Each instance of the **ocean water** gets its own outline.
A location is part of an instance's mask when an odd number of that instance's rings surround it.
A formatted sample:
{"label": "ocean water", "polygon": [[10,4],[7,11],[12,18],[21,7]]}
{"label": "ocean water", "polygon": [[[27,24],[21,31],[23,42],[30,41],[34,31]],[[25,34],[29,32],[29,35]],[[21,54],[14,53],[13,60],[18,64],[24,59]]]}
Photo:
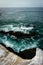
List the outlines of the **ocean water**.
{"label": "ocean water", "polygon": [[31,35],[31,38],[18,38],[14,36],[10,35],[7,35],[0,33],[0,44],[4,43],[3,44],[7,46],[5,47],[10,47],[11,48],[16,52],[18,53],[27,49],[34,48],[41,48],[43,51],[43,8],[0,8],[0,31],[4,31],[7,32],[11,31],[16,32],[21,32],[25,34],[29,34],[31,30],[33,33],[33,31],[38,33],[33,37]]}

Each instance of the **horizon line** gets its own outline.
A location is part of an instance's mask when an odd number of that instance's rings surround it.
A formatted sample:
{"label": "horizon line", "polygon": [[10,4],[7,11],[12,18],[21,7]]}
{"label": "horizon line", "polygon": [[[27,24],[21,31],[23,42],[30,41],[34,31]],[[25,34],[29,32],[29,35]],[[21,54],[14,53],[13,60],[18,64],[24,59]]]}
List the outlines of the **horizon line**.
{"label": "horizon line", "polygon": [[43,7],[0,7],[1,8],[43,8]]}

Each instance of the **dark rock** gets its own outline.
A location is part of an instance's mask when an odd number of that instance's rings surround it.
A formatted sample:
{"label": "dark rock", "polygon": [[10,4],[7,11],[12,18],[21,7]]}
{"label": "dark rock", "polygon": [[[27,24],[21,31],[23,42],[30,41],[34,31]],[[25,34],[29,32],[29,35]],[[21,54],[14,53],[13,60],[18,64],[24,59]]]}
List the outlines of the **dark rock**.
{"label": "dark rock", "polygon": [[29,38],[33,37],[38,33],[34,32],[30,32],[28,35],[28,33],[18,32],[20,31],[16,32],[10,31],[6,32],[4,31],[0,31],[1,34],[5,34],[6,35],[7,34],[12,35],[18,38]]}
{"label": "dark rock", "polygon": [[4,31],[0,31],[0,34],[6,35],[7,33]]}
{"label": "dark rock", "polygon": [[19,53],[20,57],[24,58],[25,59],[32,59],[36,54],[36,48],[31,48],[33,49],[28,49],[23,51]]}

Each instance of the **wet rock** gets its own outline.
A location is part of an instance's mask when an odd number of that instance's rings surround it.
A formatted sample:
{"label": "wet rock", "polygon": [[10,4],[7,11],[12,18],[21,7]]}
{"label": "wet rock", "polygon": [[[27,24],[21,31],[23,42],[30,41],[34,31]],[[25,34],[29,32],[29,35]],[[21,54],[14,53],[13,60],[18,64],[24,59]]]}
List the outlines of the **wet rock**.
{"label": "wet rock", "polygon": [[36,54],[36,48],[31,48],[33,49],[28,49],[23,51],[19,53],[19,56],[25,59],[32,59]]}
{"label": "wet rock", "polygon": [[33,37],[38,33],[34,32],[30,32],[28,35],[28,33],[18,32],[20,31],[16,32],[10,31],[6,32],[4,31],[0,31],[1,34],[10,35],[12,35],[18,38],[29,38]]}
{"label": "wet rock", "polygon": [[6,35],[7,33],[4,31],[0,31],[0,34]]}

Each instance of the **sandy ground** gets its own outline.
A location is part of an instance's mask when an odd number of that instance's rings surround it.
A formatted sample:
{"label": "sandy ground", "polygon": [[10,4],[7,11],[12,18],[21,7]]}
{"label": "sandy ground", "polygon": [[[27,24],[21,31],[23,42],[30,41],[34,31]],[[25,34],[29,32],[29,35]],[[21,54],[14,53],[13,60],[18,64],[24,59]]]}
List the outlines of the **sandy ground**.
{"label": "sandy ground", "polygon": [[37,48],[36,52],[36,56],[32,59],[30,60],[26,60],[21,58],[15,54],[9,51],[3,46],[0,44],[0,65],[43,65],[43,51],[42,50]]}

